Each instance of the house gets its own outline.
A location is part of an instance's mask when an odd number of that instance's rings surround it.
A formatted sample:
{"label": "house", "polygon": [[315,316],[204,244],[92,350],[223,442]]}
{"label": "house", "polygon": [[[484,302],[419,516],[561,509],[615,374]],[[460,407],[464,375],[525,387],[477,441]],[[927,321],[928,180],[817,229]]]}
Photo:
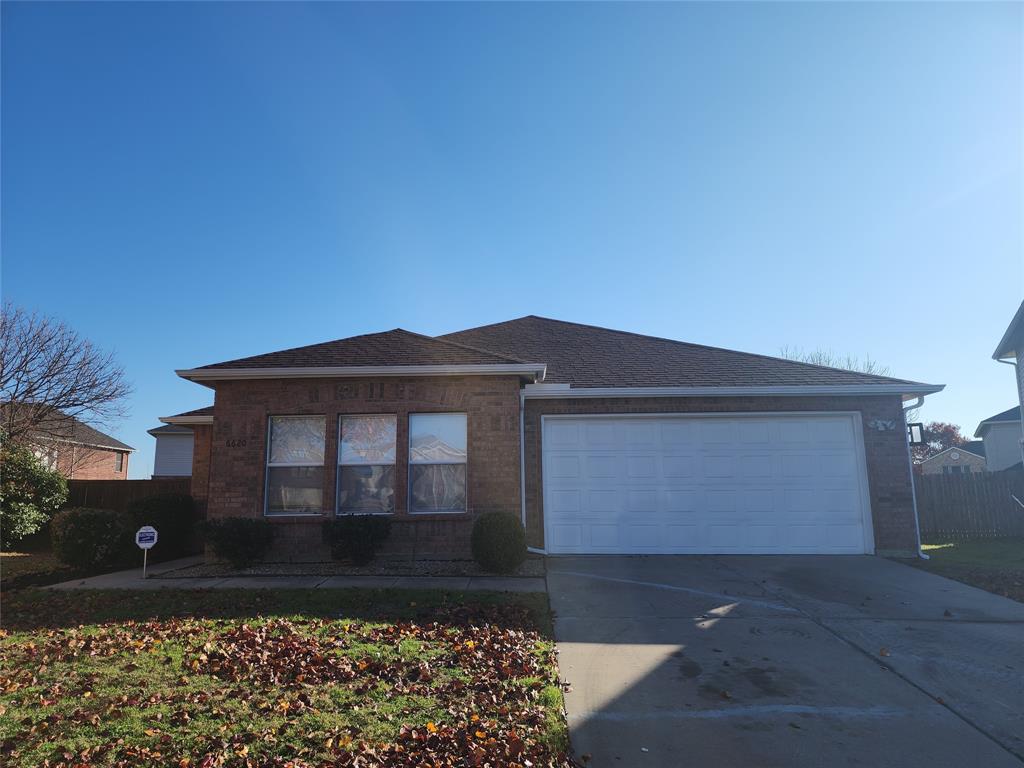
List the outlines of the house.
{"label": "house", "polygon": [[[1023,301],[1011,321],[993,354],[993,360],[1013,366],[1018,394],[1017,422],[1017,449],[1012,462],[1008,446],[1005,454],[1002,450],[997,450],[998,465],[1007,462],[1003,468],[1012,467],[1024,461],[1024,430],[1021,426],[1019,406],[1024,405],[1024,368],[1021,364],[1024,360],[1024,303]],[[1000,428],[1005,430],[1005,439],[1009,439],[1012,427],[1004,425]],[[991,419],[987,419],[978,426],[980,430]],[[994,464],[990,459],[989,467],[991,472]]]}
{"label": "house", "polygon": [[192,473],[194,434],[192,428],[171,424],[165,424],[147,431],[155,440],[154,465],[151,479],[161,479],[188,478]]}
{"label": "house", "polygon": [[214,390],[213,408],[161,419],[195,430],[192,489],[211,517],[266,517],[276,528],[274,558],[324,559],[319,523],[335,514],[370,513],[392,516],[391,550],[437,557],[465,557],[474,515],[492,509],[521,515],[532,550],[547,554],[620,553],[917,553],[918,539],[903,403],[940,391],[942,387],[532,316],[434,337],[396,329],[177,371],[179,376]]}
{"label": "house", "polygon": [[208,468],[211,451],[210,443],[213,419],[213,407],[209,406],[179,414],[159,418],[163,425],[148,431],[156,440],[153,479],[161,479],[191,477],[191,494],[203,509],[207,495]]}
{"label": "house", "polygon": [[1022,435],[1021,418],[1021,409],[1019,405],[985,419],[979,423],[974,436],[983,440],[988,471],[993,472],[1001,471],[1011,468],[1018,468],[1022,461],[1021,444]]}
{"label": "house", "polygon": [[950,447],[923,460],[918,466],[919,472],[924,475],[947,474],[969,474],[982,473],[986,471],[985,445],[980,439],[968,442],[961,446]]}
{"label": "house", "polygon": [[[49,468],[55,470],[68,479],[97,480],[127,480],[129,456],[135,449],[74,417],[61,412],[54,412],[52,416],[47,418],[32,432],[31,443],[33,453]],[[4,405],[4,417],[9,413],[10,405]],[[14,419],[18,419],[17,412],[26,406],[19,406],[15,411]]]}

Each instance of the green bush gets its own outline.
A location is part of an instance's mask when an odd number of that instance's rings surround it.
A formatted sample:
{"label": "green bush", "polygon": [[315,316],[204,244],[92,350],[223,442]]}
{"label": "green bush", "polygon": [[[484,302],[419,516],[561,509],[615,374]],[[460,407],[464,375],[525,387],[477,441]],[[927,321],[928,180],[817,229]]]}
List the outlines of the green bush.
{"label": "green bush", "polygon": [[50,524],[51,538],[54,553],[61,562],[77,568],[90,569],[108,567],[125,563],[133,545],[133,528],[130,516],[125,513],[111,510],[80,507],[62,510],[54,516]]}
{"label": "green bush", "polygon": [[39,531],[50,519],[52,515],[66,500],[68,491],[66,480],[57,472],[49,469],[27,448],[5,444],[0,452],[0,525],[0,549],[9,550],[23,538]]}
{"label": "green bush", "polygon": [[477,563],[487,571],[499,573],[510,573],[520,566],[527,556],[527,549],[525,532],[519,518],[514,515],[502,512],[489,512],[480,515],[474,522],[471,539],[472,552]]}
{"label": "green bush", "polygon": [[150,555],[163,559],[181,557],[194,551],[197,542],[196,535],[197,514],[193,498],[188,494],[166,493],[140,499],[130,504],[127,511],[131,516],[136,529],[147,525],[156,528],[158,532],[158,540]]}
{"label": "green bush", "polygon": [[345,515],[324,523],[324,537],[330,547],[333,559],[350,560],[357,565],[364,565],[372,561],[381,543],[390,535],[391,518],[375,515]]}
{"label": "green bush", "polygon": [[234,567],[240,569],[264,558],[272,542],[274,533],[272,525],[269,521],[259,518],[229,517],[209,520],[202,525],[202,533],[218,558],[227,561]]}

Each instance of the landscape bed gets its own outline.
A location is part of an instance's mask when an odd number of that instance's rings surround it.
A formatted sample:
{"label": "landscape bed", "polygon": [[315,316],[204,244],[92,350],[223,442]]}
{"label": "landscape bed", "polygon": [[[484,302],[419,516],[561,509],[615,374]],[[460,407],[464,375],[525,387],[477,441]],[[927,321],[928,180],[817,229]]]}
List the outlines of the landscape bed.
{"label": "landscape bed", "polygon": [[349,589],[345,590],[163,591],[151,593],[109,591],[63,592],[28,590],[6,594],[0,645],[0,760],[6,766],[281,766],[572,766],[545,595]]}

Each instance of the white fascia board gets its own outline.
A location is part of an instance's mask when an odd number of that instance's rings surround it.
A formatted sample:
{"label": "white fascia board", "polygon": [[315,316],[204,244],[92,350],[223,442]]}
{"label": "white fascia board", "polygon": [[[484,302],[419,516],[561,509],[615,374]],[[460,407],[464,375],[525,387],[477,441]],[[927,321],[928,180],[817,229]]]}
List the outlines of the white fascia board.
{"label": "white fascia board", "polygon": [[1022,424],[1020,420],[987,420],[980,422],[974,434],[974,437],[979,438],[983,438],[983,432],[985,428],[1004,424],[1009,425],[1017,425],[1018,427]]}
{"label": "white fascia board", "polygon": [[257,379],[305,378],[399,377],[455,376],[464,375],[514,375],[530,377],[537,381],[543,380],[546,370],[546,364],[527,363],[521,364],[426,365],[391,366],[291,367],[287,368],[185,369],[174,371],[178,376],[195,382],[224,380]]}
{"label": "white fascia board", "polygon": [[1016,358],[1016,351],[1009,347],[1020,326],[1024,320],[1024,302],[1022,302],[1006,330],[992,356],[996,360],[1004,360]]}
{"label": "white fascia board", "polygon": [[772,386],[692,387],[627,387],[554,389],[534,390],[525,387],[523,397],[529,399],[659,397],[733,397],[756,396],[851,396],[896,395],[908,398],[941,392],[945,385],[903,384],[880,384],[876,385],[852,385]]}
{"label": "white fascia board", "polygon": [[166,424],[182,425],[213,424],[213,415],[193,415],[191,416],[179,416],[159,417],[159,421]]}

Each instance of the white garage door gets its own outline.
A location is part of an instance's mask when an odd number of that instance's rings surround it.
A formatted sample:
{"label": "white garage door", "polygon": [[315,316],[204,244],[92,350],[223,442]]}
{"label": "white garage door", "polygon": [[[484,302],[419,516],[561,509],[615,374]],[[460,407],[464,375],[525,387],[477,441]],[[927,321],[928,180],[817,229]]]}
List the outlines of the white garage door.
{"label": "white garage door", "polygon": [[853,416],[808,414],[733,416],[543,417],[543,480],[546,548],[550,553],[773,553],[857,554],[874,551],[861,438]]}

